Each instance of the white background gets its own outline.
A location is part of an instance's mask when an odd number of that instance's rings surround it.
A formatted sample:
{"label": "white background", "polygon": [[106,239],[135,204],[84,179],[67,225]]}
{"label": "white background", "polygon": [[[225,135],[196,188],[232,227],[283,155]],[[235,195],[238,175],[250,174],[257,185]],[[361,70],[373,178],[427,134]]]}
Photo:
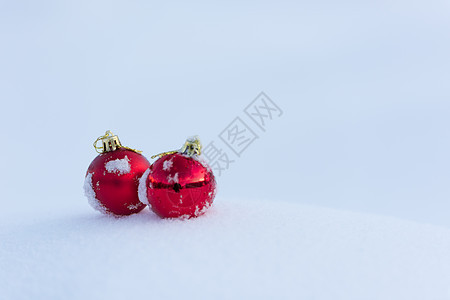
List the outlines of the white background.
{"label": "white background", "polygon": [[205,143],[218,139],[218,135],[262,90],[282,108],[284,116],[269,123],[266,134],[253,127],[260,137],[218,180],[219,190],[216,202],[232,198],[266,200],[275,204],[287,202],[382,215],[450,227],[450,3],[443,0],[417,1],[222,1],[22,1],[0,1],[0,119],[2,171],[0,176],[2,209],[0,215],[6,224],[19,223],[32,214],[35,218],[89,210],[82,188],[86,168],[96,155],[91,143],[108,129],[118,134],[124,145],[143,150],[147,157],[160,152],[179,148],[187,136],[198,134]]}

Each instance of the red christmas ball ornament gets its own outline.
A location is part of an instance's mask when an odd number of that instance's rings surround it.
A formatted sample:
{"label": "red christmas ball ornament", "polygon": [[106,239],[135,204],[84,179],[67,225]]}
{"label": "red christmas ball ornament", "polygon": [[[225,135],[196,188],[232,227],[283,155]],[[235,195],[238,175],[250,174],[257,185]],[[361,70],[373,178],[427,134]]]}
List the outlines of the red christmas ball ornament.
{"label": "red christmas ball ornament", "polygon": [[[113,135],[111,131],[107,131],[105,135],[98,138],[94,144],[95,149],[100,153],[92,162],[89,167],[86,174],[84,186],[84,190],[91,206],[102,213],[118,215],[128,215],[139,212],[146,206],[139,201],[138,192],[139,180],[144,173],[150,166],[149,161],[142,155],[138,151],[122,146],[117,136]],[[97,144],[101,140],[102,146],[98,148]]]}
{"label": "red christmas ball ornament", "polygon": [[139,197],[142,202],[149,205],[156,214],[163,218],[188,218],[197,217],[203,214],[212,205],[216,192],[216,183],[214,175],[211,169],[206,162],[204,162],[200,156],[201,152],[201,143],[197,136],[187,140],[183,148],[178,151],[166,152],[153,157],[159,157],[145,173],[140,181],[139,190]]}

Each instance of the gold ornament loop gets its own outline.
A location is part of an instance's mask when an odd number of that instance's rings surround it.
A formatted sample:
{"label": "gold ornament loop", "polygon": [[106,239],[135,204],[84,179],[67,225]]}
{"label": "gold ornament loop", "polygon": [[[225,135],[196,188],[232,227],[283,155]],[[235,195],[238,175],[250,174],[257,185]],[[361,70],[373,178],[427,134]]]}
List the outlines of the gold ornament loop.
{"label": "gold ornament loop", "polygon": [[181,153],[189,156],[200,155],[201,155],[201,153],[202,145],[198,136],[195,136],[188,138],[182,148],[178,150],[176,150],[165,152],[155,155],[152,156],[151,159],[158,158],[160,158],[164,156],[176,153]]}
{"label": "gold ornament loop", "polygon": [[178,150],[173,150],[175,151],[170,151],[161,153],[156,155],[151,156],[151,159],[158,158],[160,158],[164,156],[172,154],[177,153],[180,151]]}
{"label": "gold ornament loop", "polygon": [[[97,153],[101,153],[114,151],[120,148],[124,148],[138,153],[142,153],[142,151],[123,146],[122,145],[118,137],[118,136],[115,135],[109,130],[105,132],[105,135],[98,137],[93,144],[94,147]],[[98,141],[102,141],[102,145],[98,147]]]}
{"label": "gold ornament loop", "polygon": [[121,146],[121,148],[122,148],[133,151],[134,152],[135,152],[140,154],[144,151],[135,149],[125,146]]}
{"label": "gold ornament loop", "polygon": [[[115,138],[116,136],[109,130],[107,131],[106,131],[105,135],[98,137],[95,141],[93,145],[97,153],[101,153],[109,151],[108,149],[110,148],[108,142],[112,140],[114,136]],[[98,146],[98,142],[101,141],[102,141],[102,145],[100,146]],[[120,140],[119,142],[117,137],[118,144],[120,145]]]}

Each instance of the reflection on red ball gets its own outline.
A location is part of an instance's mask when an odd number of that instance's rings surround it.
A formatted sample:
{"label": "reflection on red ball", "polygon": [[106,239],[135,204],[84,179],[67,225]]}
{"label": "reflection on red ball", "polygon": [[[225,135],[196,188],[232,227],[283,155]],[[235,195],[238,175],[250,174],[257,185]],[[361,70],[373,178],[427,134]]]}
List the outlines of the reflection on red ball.
{"label": "reflection on red ball", "polygon": [[144,156],[134,151],[123,148],[117,150],[100,154],[94,159],[87,170],[84,188],[90,204],[96,209],[104,213],[111,213],[117,215],[129,215],[140,211],[146,206],[139,201],[138,194],[139,179],[150,166],[150,164]]}
{"label": "reflection on red ball", "polygon": [[161,217],[165,218],[196,217],[204,213],[212,204],[216,191],[216,184],[214,176],[210,168],[203,162],[196,158],[178,153],[164,156],[156,161],[147,172],[149,176],[145,179],[146,173],[141,181],[140,192],[140,197],[141,201],[148,202],[155,213]]}

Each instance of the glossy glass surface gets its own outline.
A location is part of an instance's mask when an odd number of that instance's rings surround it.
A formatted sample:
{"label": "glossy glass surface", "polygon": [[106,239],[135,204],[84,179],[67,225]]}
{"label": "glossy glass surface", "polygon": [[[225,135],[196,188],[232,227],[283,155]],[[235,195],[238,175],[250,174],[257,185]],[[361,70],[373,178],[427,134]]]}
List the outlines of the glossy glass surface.
{"label": "glossy glass surface", "polygon": [[156,161],[151,167],[151,171],[147,180],[147,196],[153,210],[158,215],[165,218],[192,217],[196,217],[204,213],[211,205],[215,196],[216,188],[216,182],[212,171],[203,164],[191,157],[177,153],[164,156]]}
{"label": "glossy glass surface", "polygon": [[[138,191],[139,179],[150,166],[149,162],[143,155],[127,149],[121,148],[111,152],[102,153],[94,159],[87,170],[87,174],[92,172],[92,184],[97,199],[107,212],[119,215],[129,215],[140,211],[146,206],[138,200]],[[106,163],[118,159],[124,159],[125,155],[129,159],[130,172],[126,174],[120,174],[112,172],[108,172],[105,167]]]}

